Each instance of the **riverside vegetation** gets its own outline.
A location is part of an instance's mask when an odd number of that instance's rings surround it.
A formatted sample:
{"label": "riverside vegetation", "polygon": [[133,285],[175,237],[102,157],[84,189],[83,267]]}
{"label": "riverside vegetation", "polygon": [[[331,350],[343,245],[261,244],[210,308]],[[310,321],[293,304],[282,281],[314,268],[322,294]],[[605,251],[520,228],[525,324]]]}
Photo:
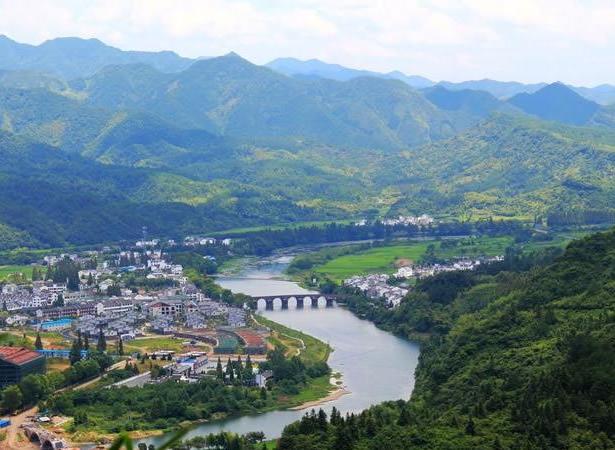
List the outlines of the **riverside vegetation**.
{"label": "riverside vegetation", "polygon": [[609,355],[613,352],[613,327],[615,316],[612,291],[615,266],[615,230],[572,242],[559,257],[556,250],[525,255],[509,255],[505,261],[474,272],[442,274],[419,283],[415,291],[395,310],[385,310],[353,293],[345,293],[349,307],[395,333],[424,340],[414,391],[410,401],[388,402],[358,414],[344,417],[334,414],[327,418],[308,416],[286,428],[277,447],[281,449],[378,449],[384,441],[391,449],[507,449],[610,448],[615,445],[615,429],[611,420],[615,395],[615,363]]}

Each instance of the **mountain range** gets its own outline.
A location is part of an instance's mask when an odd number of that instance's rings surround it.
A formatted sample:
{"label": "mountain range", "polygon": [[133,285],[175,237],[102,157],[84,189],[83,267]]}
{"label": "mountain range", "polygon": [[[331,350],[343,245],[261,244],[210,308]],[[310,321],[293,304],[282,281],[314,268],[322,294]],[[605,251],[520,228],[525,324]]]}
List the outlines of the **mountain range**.
{"label": "mountain range", "polygon": [[[508,82],[486,79],[457,82],[443,81],[437,82],[421,76],[409,75],[396,71],[385,73],[348,68],[337,64],[326,63],[316,59],[304,61],[293,58],[278,58],[265,65],[280,73],[299,78],[323,78],[344,81],[366,76],[389,79],[397,79],[402,81],[414,88],[421,89],[438,85],[450,90],[474,90],[487,92],[499,99],[507,99],[521,93],[533,93],[545,87],[548,83],[534,83],[526,84],[512,81]],[[586,87],[568,86],[574,91],[588,99],[603,105],[609,105],[615,103],[615,86],[604,84],[594,87]]]}
{"label": "mountain range", "polygon": [[[559,82],[504,99],[483,90],[452,89],[441,84],[416,89],[394,76],[380,77],[366,72],[345,80],[314,76],[288,76],[251,63],[235,54],[193,61],[170,54],[123,52],[93,40],[60,39],[37,47],[27,46],[18,50],[35,56],[4,59],[0,79],[0,181],[5,195],[0,203],[0,239],[4,247],[79,244],[135,238],[146,224],[152,233],[172,236],[242,226],[406,213],[456,216],[528,218],[555,210],[612,210],[615,206],[615,107],[601,106]],[[37,71],[54,58],[58,63],[54,74]],[[94,49],[82,60],[79,52],[82,47]],[[13,45],[3,38],[0,55]]]}

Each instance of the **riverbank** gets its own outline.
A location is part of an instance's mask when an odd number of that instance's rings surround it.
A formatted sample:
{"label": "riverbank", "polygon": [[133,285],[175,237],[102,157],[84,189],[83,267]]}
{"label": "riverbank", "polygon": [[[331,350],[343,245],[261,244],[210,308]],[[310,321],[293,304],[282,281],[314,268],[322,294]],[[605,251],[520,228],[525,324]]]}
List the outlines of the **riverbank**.
{"label": "riverbank", "polygon": [[[65,420],[57,428],[58,434],[71,443],[86,447],[99,443],[107,444],[113,441],[118,432],[125,431],[132,439],[139,440],[159,436],[181,427],[197,427],[240,419],[244,417],[253,416],[305,407],[307,405],[330,401],[340,395],[338,381],[332,382],[330,374],[320,376],[303,374],[304,383],[297,382],[295,389],[287,383],[275,384],[272,389],[266,391],[266,397],[258,387],[236,387],[244,392],[240,397],[242,404],[233,409],[227,407],[232,400],[232,396],[222,405],[213,402],[198,404],[188,400],[189,409],[209,409],[212,413],[201,419],[191,420],[184,412],[176,416],[161,416],[157,420],[160,424],[149,422],[149,409],[134,408],[135,403],[119,401],[118,394],[100,390],[100,394],[108,394],[98,400],[98,405],[89,405],[64,411]],[[328,345],[314,337],[262,317],[260,325],[269,327],[277,337],[276,346],[295,349],[289,357],[297,356],[309,367],[318,362],[326,363],[331,350]],[[149,388],[150,394],[127,390],[119,394],[120,398],[131,397],[137,404],[145,402],[159,394],[161,398],[168,398],[173,388],[168,386],[161,392],[162,384],[156,389],[150,385],[143,388]],[[111,416],[104,410],[113,408],[129,413],[126,418]],[[164,410],[169,406],[167,401],[152,407],[157,410]],[[84,416],[88,418],[76,425],[71,417]],[[66,398],[69,404],[73,402],[82,404],[81,400]],[[210,389],[214,389],[215,380],[209,379]],[[178,421],[174,421],[169,417],[177,417]],[[166,428],[164,422],[170,424]],[[130,426],[138,428],[130,430]],[[189,394],[182,391],[182,395]]]}

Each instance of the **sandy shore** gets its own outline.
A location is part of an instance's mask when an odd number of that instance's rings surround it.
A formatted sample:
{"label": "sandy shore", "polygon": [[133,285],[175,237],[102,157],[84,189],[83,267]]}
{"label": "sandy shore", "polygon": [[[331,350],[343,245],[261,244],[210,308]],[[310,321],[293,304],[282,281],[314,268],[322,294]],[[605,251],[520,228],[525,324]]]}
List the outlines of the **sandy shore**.
{"label": "sandy shore", "polygon": [[294,411],[306,409],[315,407],[331,401],[336,400],[344,395],[352,393],[344,388],[337,388],[326,396],[314,401],[310,401],[289,409]]}

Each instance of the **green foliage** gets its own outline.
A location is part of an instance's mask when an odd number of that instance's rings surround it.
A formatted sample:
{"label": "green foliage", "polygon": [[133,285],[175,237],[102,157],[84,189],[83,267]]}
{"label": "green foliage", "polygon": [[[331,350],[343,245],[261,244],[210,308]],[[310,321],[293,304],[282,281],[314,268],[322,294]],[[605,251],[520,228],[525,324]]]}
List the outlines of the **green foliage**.
{"label": "green foliage", "polygon": [[285,428],[279,448],[294,449],[306,442],[319,442],[323,449],[354,448],[375,448],[382,442],[420,448],[488,449],[497,448],[609,448],[615,445],[615,429],[612,422],[615,400],[615,361],[609,356],[615,350],[612,331],[615,318],[612,292],[615,266],[615,230],[585,238],[570,244],[562,256],[525,255],[521,253],[507,254],[507,260],[464,275],[447,274],[422,281],[397,310],[387,312],[361,302],[355,294],[348,293],[350,307],[374,319],[381,326],[407,336],[422,337],[424,342],[413,394],[409,402],[386,403],[345,419],[331,417],[326,425],[317,426],[312,416]]}

